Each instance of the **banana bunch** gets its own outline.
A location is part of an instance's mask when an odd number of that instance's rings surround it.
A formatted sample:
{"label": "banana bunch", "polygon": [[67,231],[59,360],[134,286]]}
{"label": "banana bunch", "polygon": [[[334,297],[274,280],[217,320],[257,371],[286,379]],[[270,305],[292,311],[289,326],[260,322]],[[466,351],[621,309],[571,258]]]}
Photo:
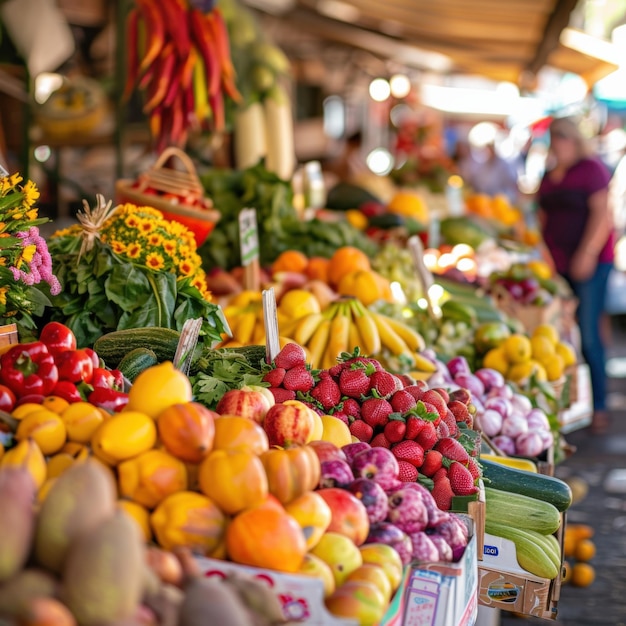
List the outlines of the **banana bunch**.
{"label": "banana bunch", "polygon": [[231,346],[234,341],[241,345],[259,345],[265,343],[266,335],[261,292],[245,291],[233,298],[223,310],[225,316],[231,330],[231,338],[224,337],[224,341],[228,341]]}
{"label": "banana bunch", "polygon": [[124,100],[128,100],[136,87],[145,94],[143,113],[149,116],[150,130],[159,152],[169,145],[184,146],[190,129],[209,128],[217,133],[225,129],[225,95],[237,103],[242,99],[235,83],[235,70],[231,58],[228,31],[219,8],[214,7],[205,13],[188,0],[136,0],[128,14],[126,22],[128,56]]}
{"label": "banana bunch", "polygon": [[290,338],[307,349],[312,368],[329,368],[337,363],[337,358],[344,352],[352,352],[357,346],[364,355],[375,356],[387,352],[399,359],[407,371],[435,372],[436,367],[419,353],[425,346],[421,335],[403,323],[380,313],[368,310],[358,299],[338,300],[321,313],[312,313],[292,322],[288,326],[281,330],[281,334]]}

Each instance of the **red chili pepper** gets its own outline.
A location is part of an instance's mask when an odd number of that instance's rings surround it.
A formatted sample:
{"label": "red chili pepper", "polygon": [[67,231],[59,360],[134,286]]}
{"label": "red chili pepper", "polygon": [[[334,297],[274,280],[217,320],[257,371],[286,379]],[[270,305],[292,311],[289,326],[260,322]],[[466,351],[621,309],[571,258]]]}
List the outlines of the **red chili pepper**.
{"label": "red chili pepper", "polygon": [[0,382],[10,388],[18,398],[28,394],[49,395],[59,378],[58,370],[53,357],[49,352],[47,346],[41,341],[19,344],[9,350],[0,357]]}
{"label": "red chili pepper", "polygon": [[112,412],[119,412],[125,407],[128,402],[128,394],[121,391],[100,387],[94,389],[88,397],[88,402],[96,406]]}
{"label": "red chili pepper", "polygon": [[58,322],[50,322],[43,327],[40,334],[39,341],[44,343],[47,347],[50,354],[54,356],[62,352],[70,350],[75,350],[77,346],[76,338],[71,329],[64,325]]}
{"label": "red chili pepper", "polygon": [[69,381],[75,383],[83,382],[90,383],[93,375],[94,366],[91,356],[83,349],[67,351],[57,355],[56,360],[59,380]]}
{"label": "red chili pepper", "polygon": [[72,382],[65,380],[60,380],[54,388],[51,395],[57,396],[65,400],[70,403],[80,402],[84,400],[76,385]]}
{"label": "red chili pepper", "polygon": [[15,407],[16,399],[15,395],[12,390],[8,387],[4,385],[0,385],[0,410],[10,413],[13,409]]}

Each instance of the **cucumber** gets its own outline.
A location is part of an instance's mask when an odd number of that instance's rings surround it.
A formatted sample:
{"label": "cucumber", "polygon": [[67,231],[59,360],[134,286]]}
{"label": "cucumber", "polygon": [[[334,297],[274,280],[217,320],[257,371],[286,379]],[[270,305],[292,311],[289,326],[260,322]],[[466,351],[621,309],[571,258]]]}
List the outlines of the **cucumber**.
{"label": "cucumber", "polygon": [[153,350],[141,347],[132,350],[122,358],[117,367],[132,384],[139,374],[146,369],[155,365],[159,362],[157,356]]}
{"label": "cucumber", "polygon": [[560,513],[566,510],[572,505],[572,493],[570,487],[564,482],[557,478],[516,469],[492,462],[486,459],[480,459],[483,467],[483,477],[487,486],[502,491],[524,495],[553,504]]}
{"label": "cucumber", "polygon": [[561,522],[560,514],[554,505],[539,499],[516,493],[506,492],[485,486],[486,510],[486,517],[496,523],[512,526],[524,530],[530,530],[538,532],[544,535],[550,535],[558,530]]}
{"label": "cucumber", "polygon": [[487,521],[485,525],[485,531],[490,534],[513,541],[515,545],[517,561],[521,567],[530,573],[541,578],[554,579],[558,576],[560,569],[560,560],[556,562],[552,550],[543,542],[544,536],[532,531],[526,531]]}
{"label": "cucumber", "polygon": [[110,332],[97,339],[93,347],[94,351],[102,358],[109,367],[117,367],[123,357],[136,348],[149,348],[155,353],[159,362],[173,361],[181,333],[173,329],[157,327],[145,327],[147,328],[127,329]]}

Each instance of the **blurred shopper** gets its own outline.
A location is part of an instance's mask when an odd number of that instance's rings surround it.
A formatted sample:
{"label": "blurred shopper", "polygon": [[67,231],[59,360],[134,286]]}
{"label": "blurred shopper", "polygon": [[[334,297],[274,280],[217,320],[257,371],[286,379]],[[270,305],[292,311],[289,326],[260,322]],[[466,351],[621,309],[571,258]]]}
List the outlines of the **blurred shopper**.
{"label": "blurred shopper", "polygon": [[606,391],[605,354],[601,330],[601,320],[604,308],[608,277],[613,264],[614,244],[613,222],[608,201],[609,171],[599,159],[592,154],[576,123],[570,118],[556,118],[550,124],[550,149],[548,167],[540,186],[538,195],[539,217],[545,243],[552,257],[556,269],[570,284],[579,302],[577,314],[580,327],[582,353],[590,369],[594,404],[593,431],[602,432],[607,426],[605,397]]}

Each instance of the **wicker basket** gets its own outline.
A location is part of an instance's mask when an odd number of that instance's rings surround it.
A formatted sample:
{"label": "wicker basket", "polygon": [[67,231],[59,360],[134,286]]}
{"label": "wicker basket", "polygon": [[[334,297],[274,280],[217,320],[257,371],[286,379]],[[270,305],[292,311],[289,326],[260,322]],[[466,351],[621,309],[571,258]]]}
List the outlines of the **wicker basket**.
{"label": "wicker basket", "polygon": [[[192,161],[181,149],[170,147],[163,151],[152,168],[140,175],[137,181],[126,179],[118,180],[116,184],[116,201],[121,202],[128,202],[141,206],[151,206],[161,211],[166,219],[178,221],[194,233],[197,247],[204,242],[220,218],[220,213],[214,209],[211,200],[203,196],[204,191]],[[193,196],[202,198],[203,207],[199,208],[189,205],[179,203],[178,198],[183,198]],[[184,171],[163,167],[170,157],[177,157],[185,167]],[[165,195],[158,195],[146,192],[147,189],[155,190]]]}

